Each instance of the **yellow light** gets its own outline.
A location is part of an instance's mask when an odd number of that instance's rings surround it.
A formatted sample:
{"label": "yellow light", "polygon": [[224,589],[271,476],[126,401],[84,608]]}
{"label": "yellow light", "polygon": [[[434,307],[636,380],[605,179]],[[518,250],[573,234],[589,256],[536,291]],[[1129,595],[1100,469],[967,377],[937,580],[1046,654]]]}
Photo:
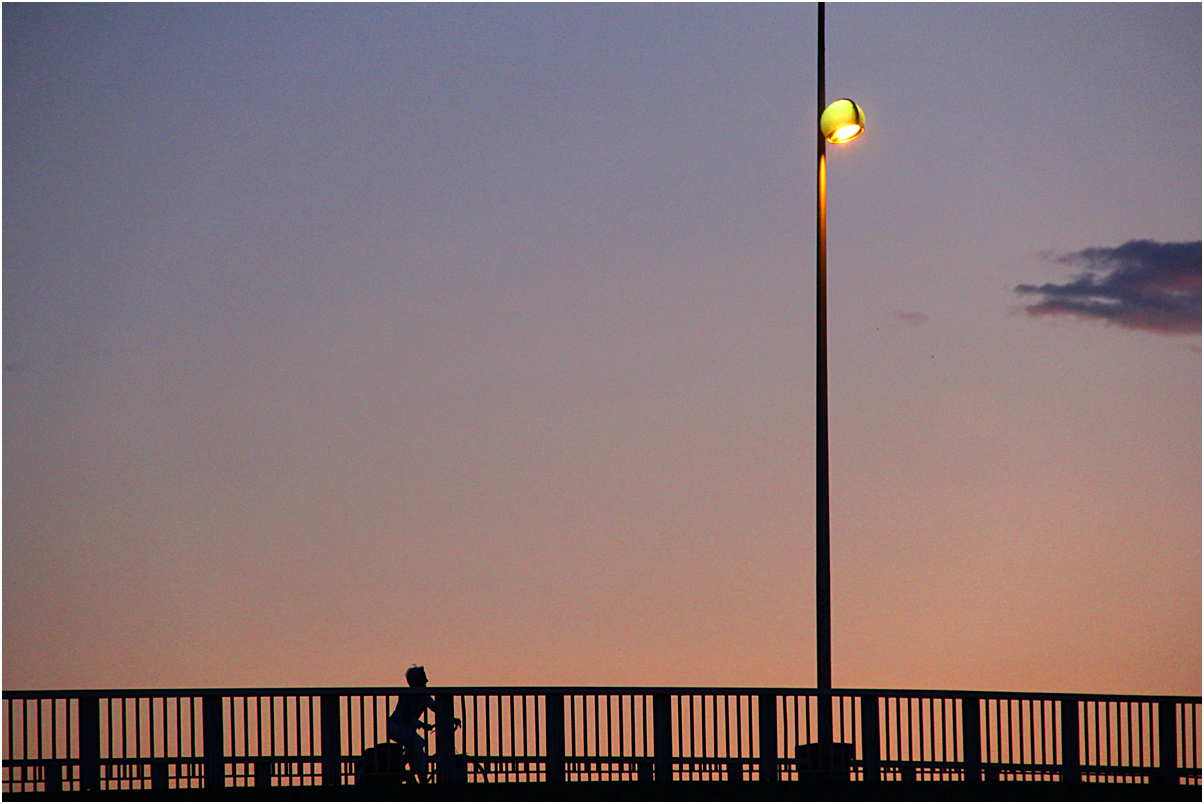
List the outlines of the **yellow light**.
{"label": "yellow light", "polygon": [[863,134],[865,127],[865,117],[863,111],[850,99],[842,98],[829,105],[821,115],[820,124],[821,132],[827,141],[833,143],[841,143],[850,141]]}
{"label": "yellow light", "polygon": [[840,143],[852,140],[861,134],[864,129],[860,125],[852,124],[841,127],[828,138],[830,142],[836,143]]}

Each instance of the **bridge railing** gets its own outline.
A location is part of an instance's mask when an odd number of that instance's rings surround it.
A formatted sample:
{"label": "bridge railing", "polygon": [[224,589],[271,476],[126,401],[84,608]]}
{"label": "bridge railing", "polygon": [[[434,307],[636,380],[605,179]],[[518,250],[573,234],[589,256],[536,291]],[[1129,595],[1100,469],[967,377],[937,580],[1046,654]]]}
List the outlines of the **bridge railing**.
{"label": "bridge railing", "polygon": [[[340,785],[397,781],[405,770],[399,751],[387,747],[386,722],[402,695],[433,695],[428,767],[435,782],[720,781],[748,783],[819,778],[866,782],[928,781],[1200,784],[1201,698],[895,690],[836,690],[824,697],[811,689],[693,688],[468,688],[380,688],[4,691],[2,792]],[[831,712],[831,741],[820,741],[820,715]]]}

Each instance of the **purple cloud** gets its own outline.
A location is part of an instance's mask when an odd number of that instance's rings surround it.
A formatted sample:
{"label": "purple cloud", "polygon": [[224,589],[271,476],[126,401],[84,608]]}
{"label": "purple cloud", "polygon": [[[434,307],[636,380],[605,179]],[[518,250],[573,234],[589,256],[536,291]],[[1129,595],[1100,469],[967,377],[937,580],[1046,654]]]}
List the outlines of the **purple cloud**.
{"label": "purple cloud", "polygon": [[1041,296],[1039,301],[1025,308],[1031,316],[1065,314],[1097,319],[1126,328],[1165,334],[1195,334],[1201,332],[1201,242],[1163,243],[1147,240],[1133,240],[1115,248],[1095,247],[1060,255],[1054,259],[1056,263],[1081,267],[1083,271],[1065,284],[1017,285],[1015,293]]}

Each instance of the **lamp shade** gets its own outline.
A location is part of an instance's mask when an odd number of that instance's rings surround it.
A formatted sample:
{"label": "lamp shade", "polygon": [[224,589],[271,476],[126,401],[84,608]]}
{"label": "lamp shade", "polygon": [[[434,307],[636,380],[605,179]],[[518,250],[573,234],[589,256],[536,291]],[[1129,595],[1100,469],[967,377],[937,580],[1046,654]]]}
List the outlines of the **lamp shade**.
{"label": "lamp shade", "polygon": [[843,98],[833,102],[823,111],[820,121],[821,132],[827,141],[833,143],[841,143],[850,141],[861,135],[865,128],[865,116],[860,107],[850,99]]}

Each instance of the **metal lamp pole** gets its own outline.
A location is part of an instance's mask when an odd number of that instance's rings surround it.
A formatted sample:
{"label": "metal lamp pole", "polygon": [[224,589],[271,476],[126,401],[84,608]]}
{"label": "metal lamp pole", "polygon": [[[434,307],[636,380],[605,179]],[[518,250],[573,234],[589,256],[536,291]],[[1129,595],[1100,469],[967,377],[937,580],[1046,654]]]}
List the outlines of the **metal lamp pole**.
{"label": "metal lamp pole", "polygon": [[828,744],[833,742],[831,694],[830,549],[828,409],[826,272],[827,268],[826,219],[826,138],[818,122],[826,107],[825,86],[824,2],[818,2],[818,83],[817,138],[817,335],[816,432],[816,574],[817,671],[819,743]]}
{"label": "metal lamp pole", "polygon": [[824,2],[818,2],[818,94],[817,167],[817,302],[816,465],[816,601],[817,623],[817,690],[819,697],[819,743],[831,746],[833,739],[831,699],[831,638],[829,466],[827,353],[827,311],[826,288],[827,258],[826,209],[826,143],[849,143],[865,131],[865,116],[859,106],[850,99],[844,97],[826,106],[825,84]]}

